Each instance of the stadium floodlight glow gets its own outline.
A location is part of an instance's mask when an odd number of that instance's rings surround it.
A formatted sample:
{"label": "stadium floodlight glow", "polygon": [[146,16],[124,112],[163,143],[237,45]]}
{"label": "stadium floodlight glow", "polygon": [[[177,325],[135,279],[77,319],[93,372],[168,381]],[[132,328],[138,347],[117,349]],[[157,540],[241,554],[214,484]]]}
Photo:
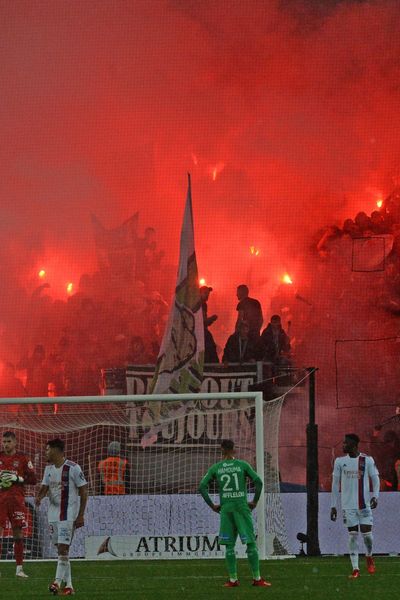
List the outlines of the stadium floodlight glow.
{"label": "stadium floodlight glow", "polygon": [[[71,550],[73,558],[144,558],[195,558],[224,557],[223,549],[217,543],[218,517],[205,503],[198,492],[199,481],[211,465],[221,460],[221,439],[233,439],[239,458],[251,463],[265,483],[255,513],[259,558],[285,558],[290,556],[279,484],[279,422],[284,396],[264,403],[261,391],[248,392],[157,395],[130,395],[42,398],[0,399],[0,420],[3,428],[15,430],[19,450],[31,457],[38,477],[42,475],[46,463],[44,448],[49,439],[59,437],[66,442],[66,457],[81,465],[89,485],[89,498],[84,531],[78,530]],[[106,496],[102,492],[99,465],[109,450],[119,448],[128,461],[130,477],[123,494]],[[32,511],[34,537],[30,546],[32,558],[52,558],[53,552],[45,519],[46,501],[38,513]],[[18,419],[8,405],[19,405]],[[42,406],[24,413],[23,405]],[[245,546],[238,545],[238,555],[244,554]],[[56,399],[58,412],[51,410]]]}

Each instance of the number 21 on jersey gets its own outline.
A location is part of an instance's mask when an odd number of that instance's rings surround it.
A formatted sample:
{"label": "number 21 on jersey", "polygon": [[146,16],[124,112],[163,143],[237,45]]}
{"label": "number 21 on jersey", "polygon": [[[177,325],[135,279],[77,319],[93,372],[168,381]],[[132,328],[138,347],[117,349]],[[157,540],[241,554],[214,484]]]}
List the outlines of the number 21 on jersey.
{"label": "number 21 on jersey", "polygon": [[[223,492],[226,492],[239,491],[239,482],[237,473],[233,473],[232,475],[228,474],[225,474],[221,475],[222,489]],[[234,487],[232,487],[231,483],[233,483]]]}

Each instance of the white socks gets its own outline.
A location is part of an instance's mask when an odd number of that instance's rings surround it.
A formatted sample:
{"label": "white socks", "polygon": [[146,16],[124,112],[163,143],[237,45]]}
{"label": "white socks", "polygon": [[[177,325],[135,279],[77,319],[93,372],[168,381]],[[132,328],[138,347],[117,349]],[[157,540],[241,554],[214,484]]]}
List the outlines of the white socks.
{"label": "white socks", "polygon": [[362,533],[366,550],[365,556],[372,556],[372,552],[373,538],[372,531],[368,531],[370,532]]}
{"label": "white socks", "polygon": [[69,560],[68,558],[68,560],[64,575],[64,579],[66,583],[66,587],[72,587],[71,568],[71,564]]}
{"label": "white socks", "polygon": [[56,574],[55,580],[60,586],[63,580],[65,581],[67,587],[72,587],[71,576],[71,570],[69,558],[68,556],[59,556],[58,559]]}
{"label": "white socks", "polygon": [[358,531],[350,531],[349,534],[349,548],[350,558],[353,570],[358,570],[359,568],[358,542]]}

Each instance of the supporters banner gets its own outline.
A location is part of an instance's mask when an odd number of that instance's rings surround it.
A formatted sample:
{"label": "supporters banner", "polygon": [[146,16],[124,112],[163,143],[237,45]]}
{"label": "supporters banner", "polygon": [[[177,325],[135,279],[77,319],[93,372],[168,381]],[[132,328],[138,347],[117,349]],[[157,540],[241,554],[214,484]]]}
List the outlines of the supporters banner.
{"label": "supporters banner", "polygon": [[[202,398],[202,393],[248,392],[263,376],[262,363],[250,363],[252,364],[226,366],[218,364],[205,366],[198,400],[195,402],[198,409],[206,411],[212,408],[216,411],[221,411],[221,415],[190,414],[193,404],[188,403],[184,418],[176,419],[175,423],[165,424],[158,428],[158,442],[180,444],[185,440],[202,441],[206,443],[229,436],[227,424],[232,422],[232,418],[222,414],[232,401],[228,399],[206,400]],[[102,374],[102,395],[116,395],[127,394],[132,396],[149,394],[155,368],[154,365],[133,365],[123,369],[103,369]],[[144,406],[130,405],[127,409],[131,425],[130,432],[130,438],[133,444],[139,443],[142,438],[151,428],[155,428],[159,420],[153,411],[147,410],[148,404]],[[241,421],[240,428],[248,428],[249,421],[243,412],[237,416]],[[239,402],[242,408],[253,405],[251,401],[244,399]],[[251,407],[248,416],[252,418]]]}
{"label": "supporters banner", "polygon": [[180,241],[180,256],[175,296],[162,342],[151,388],[151,393],[158,394],[172,394],[196,392],[200,389],[203,373],[204,351],[204,334],[203,317],[198,280],[198,273],[195,249],[190,178],[189,175],[187,196]]}
{"label": "supporters banner", "polygon": [[[230,399],[220,399],[204,400],[201,393],[245,392],[261,378],[259,365],[253,364],[225,367],[221,365],[206,365],[196,407],[205,414],[191,414],[193,406],[191,402],[186,405],[185,418],[180,418],[160,426],[158,433],[158,443],[179,444],[190,441],[208,443],[234,434],[231,430],[233,415],[224,414],[230,404],[239,406]],[[149,393],[154,371],[154,366],[134,366],[126,368],[126,393],[130,395],[144,395]],[[149,430],[157,425],[156,417],[152,411],[132,405],[128,409],[131,426],[130,437],[132,443],[139,442]],[[253,416],[253,411],[249,408],[248,412],[237,412],[238,424],[243,434],[248,430],[251,436],[251,428],[250,424]],[[105,377],[106,381],[105,394],[119,392],[120,388],[113,389],[114,379],[113,374],[106,372]],[[239,402],[242,408],[253,405],[251,401],[243,399]],[[207,411],[212,409],[213,414],[206,415]]]}
{"label": "supporters banner", "polygon": [[[230,392],[249,391],[249,387],[262,379],[262,364],[260,368],[256,362],[242,365],[232,365],[228,367],[218,364],[204,366],[203,379],[201,384],[200,391],[204,393],[219,393]],[[115,369],[103,370],[103,389],[105,395],[114,394],[126,393],[129,395],[145,395],[150,393],[151,384],[154,376],[155,367],[152,365],[133,365],[115,374]]]}

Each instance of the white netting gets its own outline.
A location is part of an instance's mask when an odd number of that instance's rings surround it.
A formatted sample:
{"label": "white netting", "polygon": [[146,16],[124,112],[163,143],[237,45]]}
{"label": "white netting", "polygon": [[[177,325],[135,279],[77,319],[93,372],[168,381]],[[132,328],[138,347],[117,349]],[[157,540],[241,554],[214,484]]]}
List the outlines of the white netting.
{"label": "white netting", "polygon": [[[104,541],[100,558],[121,557],[171,557],[219,555],[215,537],[218,531],[218,516],[209,509],[197,491],[199,481],[208,468],[221,458],[220,443],[222,439],[233,439],[237,449],[237,456],[255,465],[257,451],[255,415],[255,399],[248,393],[244,399],[232,394],[201,397],[185,401],[180,396],[172,402],[157,398],[96,398],[77,404],[75,399],[57,399],[57,413],[52,404],[44,405],[33,404],[16,406],[0,405],[0,424],[3,431],[10,429],[17,434],[18,449],[31,458],[40,482],[45,465],[44,448],[49,439],[60,436],[66,443],[66,457],[79,463],[89,483],[89,499],[84,528],[77,530],[71,549],[71,557],[95,556]],[[279,489],[278,439],[282,398],[264,404],[264,473],[266,508],[266,548],[268,554],[280,555],[289,553]],[[34,490],[26,488],[30,528],[26,532],[27,557],[48,558],[56,556],[48,535],[47,516],[47,499],[36,513],[31,500]],[[105,483],[99,471],[99,463],[111,453],[128,460],[121,493],[104,495]],[[8,543],[3,543],[3,558],[12,558],[11,537]],[[215,554],[208,553],[211,544]]]}

